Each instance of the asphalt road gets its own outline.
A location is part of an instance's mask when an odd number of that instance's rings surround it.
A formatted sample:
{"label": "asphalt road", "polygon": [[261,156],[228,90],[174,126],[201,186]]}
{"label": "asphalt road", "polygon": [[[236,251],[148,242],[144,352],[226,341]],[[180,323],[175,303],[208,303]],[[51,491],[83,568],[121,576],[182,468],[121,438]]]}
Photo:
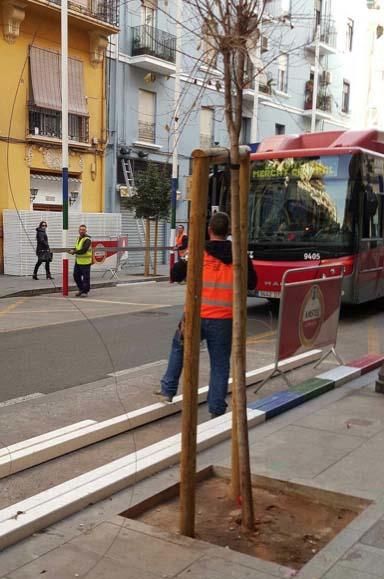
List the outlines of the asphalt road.
{"label": "asphalt road", "polygon": [[[31,299],[26,303],[11,303],[1,319],[2,329],[0,336],[0,402],[38,392],[45,394],[105,378],[110,373],[138,366],[168,357],[171,339],[182,312],[183,293],[179,287],[176,292],[158,284],[155,293],[151,287],[132,290],[123,288],[93,295],[97,298],[81,304],[87,311],[87,319],[71,320],[63,302]],[[343,345],[352,352],[356,347],[359,352],[375,348],[381,351],[381,332],[384,316],[376,304],[344,310],[340,329]],[[261,300],[250,300],[248,310],[248,332],[251,342],[254,337],[274,334],[277,325],[276,311]],[[163,303],[161,308],[151,306],[150,298],[155,303]],[[44,325],[44,316],[51,321]]]}
{"label": "asphalt road", "polygon": [[169,346],[169,339],[180,315],[180,308],[176,307],[162,310],[104,317],[95,319],[5,333],[1,337],[1,378],[0,401],[36,392],[46,393],[104,378],[109,373],[143,364],[166,357]]}

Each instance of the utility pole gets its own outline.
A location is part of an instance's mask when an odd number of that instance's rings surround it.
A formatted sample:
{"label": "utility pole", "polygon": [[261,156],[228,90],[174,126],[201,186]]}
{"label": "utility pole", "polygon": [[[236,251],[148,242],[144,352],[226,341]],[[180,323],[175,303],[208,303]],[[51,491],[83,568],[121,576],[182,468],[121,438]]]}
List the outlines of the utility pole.
{"label": "utility pole", "polygon": [[[174,111],[173,134],[172,145],[173,149],[172,158],[172,177],[171,200],[171,220],[170,243],[170,247],[175,247],[176,220],[176,215],[177,193],[179,184],[178,173],[178,156],[179,134],[180,99],[180,78],[182,57],[181,50],[181,32],[182,4],[182,0],[176,0],[176,49],[174,97]],[[170,252],[170,269],[171,271],[175,261],[175,252],[172,248]]]}
{"label": "utility pole", "polygon": [[[68,150],[68,0],[61,0],[61,82],[62,104],[62,192],[63,220],[62,243],[62,248],[67,248],[68,218],[68,157],[69,159]],[[68,296],[68,257],[64,251],[62,261],[62,292],[63,296]]]}
{"label": "utility pole", "polygon": [[319,63],[320,53],[320,48],[321,28],[319,23],[316,30],[316,42],[315,55],[314,78],[312,100],[312,105],[311,128],[311,133],[315,132],[316,128],[316,115],[317,107],[318,87],[319,73],[319,69],[320,61]]}

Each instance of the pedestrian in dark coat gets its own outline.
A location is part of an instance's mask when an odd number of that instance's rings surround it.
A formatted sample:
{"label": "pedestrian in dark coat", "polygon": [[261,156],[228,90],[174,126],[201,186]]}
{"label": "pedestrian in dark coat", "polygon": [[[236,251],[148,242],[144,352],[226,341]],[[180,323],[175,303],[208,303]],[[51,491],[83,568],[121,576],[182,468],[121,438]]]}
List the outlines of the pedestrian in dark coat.
{"label": "pedestrian in dark coat", "polygon": [[38,280],[37,274],[40,267],[42,263],[45,263],[46,277],[48,279],[53,279],[50,272],[50,263],[52,256],[49,245],[47,233],[46,234],[47,225],[46,221],[41,221],[39,225],[36,229],[36,240],[37,244],[36,251],[37,258],[38,260],[35,266],[33,274],[33,279]]}

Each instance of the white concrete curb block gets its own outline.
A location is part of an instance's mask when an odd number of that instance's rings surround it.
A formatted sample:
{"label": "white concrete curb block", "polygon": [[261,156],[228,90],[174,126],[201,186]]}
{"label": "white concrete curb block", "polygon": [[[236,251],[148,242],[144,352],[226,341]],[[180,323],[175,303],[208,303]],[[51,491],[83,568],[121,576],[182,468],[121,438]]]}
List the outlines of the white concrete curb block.
{"label": "white concrete curb block", "polygon": [[340,366],[316,376],[316,378],[327,380],[333,380],[335,384],[335,388],[340,386],[351,380],[351,379],[359,377],[361,374],[361,370],[362,369],[348,366]]}
{"label": "white concrete curb block", "polygon": [[[74,424],[29,440],[18,443],[0,451],[0,479],[50,460],[120,434],[181,411],[182,405],[182,395],[178,395],[173,400],[173,404],[166,404],[159,402],[98,423],[91,420]],[[314,350],[285,360],[279,367],[284,370],[292,369],[318,360],[321,355],[321,350]],[[247,386],[251,386],[267,377],[275,366],[271,364],[262,368],[246,372]],[[207,400],[208,386],[198,389],[198,400],[200,404]],[[232,380],[229,380],[229,393],[231,390]]]}
{"label": "white concrete curb block", "polygon": [[[181,448],[181,435],[178,434],[89,472],[0,511],[0,549],[3,549],[60,520],[78,511],[92,503],[99,501],[125,488],[178,462]],[[229,437],[231,430],[232,412],[197,426],[197,444],[199,452]],[[265,420],[265,412],[247,409],[249,427],[257,425]]]}
{"label": "white concrete curb block", "polygon": [[[71,424],[67,426],[20,442],[0,449],[0,478],[2,478],[29,467],[34,466],[36,457],[40,455],[42,449],[53,448],[57,445],[60,445],[61,440],[67,437],[75,437],[82,431],[97,424],[95,420],[85,420],[80,422]],[[13,466],[17,466],[15,471]],[[40,459],[38,463],[42,462]]]}

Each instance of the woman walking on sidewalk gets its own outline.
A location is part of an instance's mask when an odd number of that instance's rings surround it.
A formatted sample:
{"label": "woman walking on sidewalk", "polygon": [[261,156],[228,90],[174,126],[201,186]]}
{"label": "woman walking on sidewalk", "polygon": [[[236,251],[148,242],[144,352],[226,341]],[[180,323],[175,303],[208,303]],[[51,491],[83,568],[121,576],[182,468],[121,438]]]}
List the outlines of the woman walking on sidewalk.
{"label": "woman walking on sidewalk", "polygon": [[36,229],[36,240],[37,242],[36,253],[38,260],[35,266],[32,278],[33,277],[34,280],[38,280],[37,274],[40,267],[43,262],[45,262],[46,278],[49,279],[53,279],[50,272],[50,262],[52,259],[52,255],[49,246],[47,232],[46,234],[47,225],[46,221],[41,221],[39,225]]}

